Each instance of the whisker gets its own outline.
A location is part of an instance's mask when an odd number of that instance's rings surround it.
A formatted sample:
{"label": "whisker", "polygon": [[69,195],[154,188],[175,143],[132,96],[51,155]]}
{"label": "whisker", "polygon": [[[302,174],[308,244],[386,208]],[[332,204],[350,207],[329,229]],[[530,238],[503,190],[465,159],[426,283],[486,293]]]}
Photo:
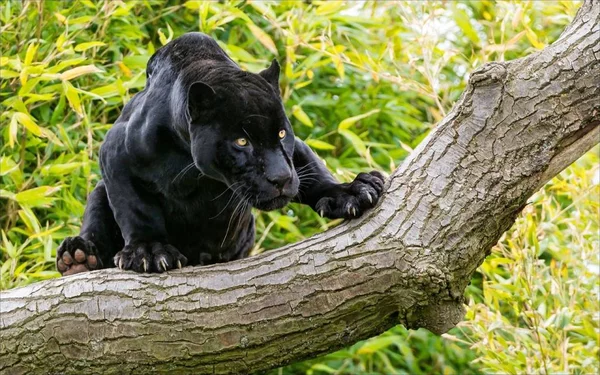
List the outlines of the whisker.
{"label": "whisker", "polygon": [[315,173],[298,174],[298,177],[301,178],[311,176],[317,176],[321,174],[315,172]]}
{"label": "whisker", "polygon": [[312,161],[297,169],[296,170],[297,173],[300,172],[304,170],[308,167],[316,163],[318,161]]}
{"label": "whisker", "polygon": [[238,232],[240,230],[242,222],[243,216],[246,212],[249,206],[249,203],[247,199],[244,199],[245,202],[243,207],[238,218],[238,221],[235,229],[234,232]]}
{"label": "whisker", "polygon": [[317,171],[311,170],[306,170],[304,171],[296,172],[298,176],[299,175],[306,175],[317,174],[321,174]]}
{"label": "whisker", "polygon": [[[228,223],[227,229],[225,235],[221,244],[220,247],[223,247],[228,235],[231,224],[235,214],[240,206],[244,201],[242,198],[234,210],[232,214]],[[244,193],[245,196],[245,194],[250,188],[249,186]]]}
{"label": "whisker", "polygon": [[230,186],[226,187],[226,189],[221,193],[210,201],[213,201],[219,198],[229,190],[233,188],[233,186],[238,185],[236,184],[241,184],[241,181],[238,181]]}
{"label": "whisker", "polygon": [[224,208],[216,215],[208,219],[211,220],[217,217],[222,213],[224,212],[231,202],[236,195],[236,192],[244,186],[240,186],[234,190],[230,198]]}
{"label": "whisker", "polygon": [[173,184],[179,177],[185,175],[190,169],[194,167],[194,162],[192,162],[181,170],[174,178],[171,183]]}

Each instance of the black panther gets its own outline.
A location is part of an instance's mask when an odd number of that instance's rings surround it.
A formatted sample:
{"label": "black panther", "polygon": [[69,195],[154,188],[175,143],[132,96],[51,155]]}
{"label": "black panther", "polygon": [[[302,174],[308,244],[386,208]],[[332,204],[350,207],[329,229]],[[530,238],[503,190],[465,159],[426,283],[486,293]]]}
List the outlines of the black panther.
{"label": "black panther", "polygon": [[133,97],[108,133],[100,150],[101,179],[88,198],[80,235],[65,239],[57,251],[57,269],[64,275],[113,266],[139,272],[160,272],[189,265],[203,265],[245,258],[253,245],[255,232],[251,207],[266,210],[279,209],[291,201],[308,205],[323,216],[330,218],[355,218],[376,204],[383,190],[384,179],[380,172],[360,173],[352,183],[339,183],[307,145],[295,137],[281,101],[279,89],[279,64],[274,60],[269,68],[257,74],[241,70],[210,36],[199,33],[188,33],[159,48],[147,64],[147,82],[145,88]]}

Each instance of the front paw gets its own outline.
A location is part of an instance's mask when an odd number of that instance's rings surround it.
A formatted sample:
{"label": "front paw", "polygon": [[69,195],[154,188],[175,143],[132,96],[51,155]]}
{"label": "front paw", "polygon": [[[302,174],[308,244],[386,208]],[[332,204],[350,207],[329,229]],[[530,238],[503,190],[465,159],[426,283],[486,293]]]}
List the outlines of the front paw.
{"label": "front paw", "polygon": [[114,263],[118,268],[128,270],[133,270],[137,272],[163,272],[172,269],[181,268],[187,264],[187,258],[183,255],[172,245],[155,242],[156,243],[139,243],[125,246],[122,250],[117,253],[114,258]]}
{"label": "front paw", "polygon": [[332,218],[342,218],[351,219],[361,216],[365,210],[375,206],[383,192],[385,177],[379,172],[373,171],[369,173],[360,173],[352,183],[337,185],[335,189],[317,202],[314,209],[323,217]]}
{"label": "front paw", "polygon": [[65,238],[57,250],[56,265],[57,269],[63,276],[70,275],[82,272],[87,272],[93,270],[102,268],[102,263],[100,259],[95,245],[90,241],[86,240],[78,236]]}

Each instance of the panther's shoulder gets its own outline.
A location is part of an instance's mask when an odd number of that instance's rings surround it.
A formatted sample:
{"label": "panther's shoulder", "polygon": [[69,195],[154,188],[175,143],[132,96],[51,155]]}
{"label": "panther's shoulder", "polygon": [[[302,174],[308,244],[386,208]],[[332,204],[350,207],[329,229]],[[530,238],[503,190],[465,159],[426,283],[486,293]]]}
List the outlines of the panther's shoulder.
{"label": "panther's shoulder", "polygon": [[149,61],[147,67],[147,75],[148,79],[152,79],[159,71],[167,69],[172,72],[177,73],[192,65],[196,66],[204,64],[224,63],[228,65],[232,64],[237,66],[213,38],[205,34],[198,32],[190,32],[178,37],[156,51]]}

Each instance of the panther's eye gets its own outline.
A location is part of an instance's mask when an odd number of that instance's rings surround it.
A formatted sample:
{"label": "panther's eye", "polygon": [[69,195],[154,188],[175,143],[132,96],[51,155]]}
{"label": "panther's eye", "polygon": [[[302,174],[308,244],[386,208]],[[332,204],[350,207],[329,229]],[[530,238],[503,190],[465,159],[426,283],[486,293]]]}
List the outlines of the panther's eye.
{"label": "panther's eye", "polygon": [[243,138],[239,138],[237,139],[236,139],[235,143],[239,146],[243,147],[247,145],[248,143],[247,139]]}
{"label": "panther's eye", "polygon": [[280,139],[284,139],[286,136],[286,131],[282,129],[282,130],[279,131],[279,137]]}

